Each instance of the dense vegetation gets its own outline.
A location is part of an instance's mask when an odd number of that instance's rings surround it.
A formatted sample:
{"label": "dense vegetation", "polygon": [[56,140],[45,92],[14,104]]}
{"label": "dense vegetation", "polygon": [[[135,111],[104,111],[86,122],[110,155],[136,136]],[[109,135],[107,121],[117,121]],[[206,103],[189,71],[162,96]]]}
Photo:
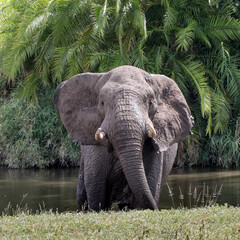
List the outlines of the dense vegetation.
{"label": "dense vegetation", "polygon": [[178,209],[155,211],[145,210],[147,211],[111,212],[89,213],[70,213],[54,214],[50,212],[42,213],[38,215],[30,215],[27,213],[19,213],[15,216],[4,216],[0,217],[0,231],[2,239],[94,239],[192,239],[203,239],[207,240],[218,239],[240,239],[239,227],[240,215],[240,209],[238,208],[223,206],[216,206],[211,208],[191,209]]}
{"label": "dense vegetation", "polygon": [[239,50],[240,28],[239,1],[208,0],[178,0],[174,1],[162,0],[125,0],[121,1],[105,0],[87,0],[83,1],[71,0],[5,0],[0,2],[1,11],[0,20],[0,87],[1,91],[0,122],[0,164],[12,167],[42,167],[56,164],[65,165],[76,165],[77,145],[71,144],[57,117],[52,105],[52,93],[57,84],[78,73],[87,71],[100,72],[107,71],[119,65],[130,64],[154,73],[164,74],[174,79],[180,87],[186,98],[196,122],[192,135],[180,146],[177,161],[177,165],[210,165],[230,167],[239,165],[240,155],[240,72],[239,65],[240,61]]}
{"label": "dense vegetation", "polygon": [[0,153],[1,151],[4,164],[12,168],[20,168],[62,166],[77,166],[80,157],[79,148],[79,144],[73,143],[70,137],[68,137],[65,129],[61,126],[61,122],[56,113],[52,102],[54,89],[44,89],[44,91],[39,94],[39,105],[32,103],[30,103],[16,95],[12,94],[10,99],[3,104],[0,109],[1,134],[0,135]]}

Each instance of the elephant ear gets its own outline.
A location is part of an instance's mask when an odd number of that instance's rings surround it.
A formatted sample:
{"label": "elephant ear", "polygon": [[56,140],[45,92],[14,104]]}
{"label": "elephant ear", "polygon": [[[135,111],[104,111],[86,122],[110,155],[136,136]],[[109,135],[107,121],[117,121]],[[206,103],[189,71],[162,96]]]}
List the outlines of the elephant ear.
{"label": "elephant ear", "polygon": [[188,136],[193,125],[193,119],[190,110],[184,97],[181,91],[175,82],[171,79],[163,75],[152,74],[151,80],[149,83],[152,87],[155,93],[157,100],[158,106],[157,111],[153,119],[153,124],[157,134],[155,139],[159,146],[160,151],[165,151],[173,144],[185,139]]}
{"label": "elephant ear", "polygon": [[57,88],[54,95],[54,104],[59,114],[62,121],[73,141],[77,141],[84,145],[99,144],[95,139],[95,133],[101,124],[102,120],[98,113],[97,108],[97,104],[98,94],[95,87],[99,80],[103,75],[99,73],[82,73],[74,76],[68,80],[60,84]]}

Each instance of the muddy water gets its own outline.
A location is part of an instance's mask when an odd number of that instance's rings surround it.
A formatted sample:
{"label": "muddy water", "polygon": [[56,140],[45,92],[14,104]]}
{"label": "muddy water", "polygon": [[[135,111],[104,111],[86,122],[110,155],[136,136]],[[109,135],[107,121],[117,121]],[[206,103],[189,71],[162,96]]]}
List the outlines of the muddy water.
{"label": "muddy water", "polygon": [[[27,206],[35,211],[41,207],[47,210],[51,209],[55,211],[57,210],[60,212],[69,210],[73,211],[77,210],[76,197],[75,198],[77,182],[78,169],[51,170],[12,170],[0,169],[0,213],[10,202],[14,206],[19,205],[23,208],[27,203]],[[181,169],[179,170],[173,170],[166,181],[173,193],[172,197],[169,196],[169,191],[166,184],[163,185],[161,194],[159,208],[166,208],[177,207],[181,205],[187,207],[191,207],[195,204],[199,205],[203,204],[201,195],[205,184],[205,192],[208,190],[210,197],[214,194],[216,187],[217,193],[222,184],[221,196],[219,196],[217,202],[221,204],[227,203],[236,206],[240,205],[240,170],[221,170],[199,169]],[[196,203],[197,199],[193,199],[194,188],[197,197],[200,202]],[[189,190],[191,190],[192,196],[189,195]]]}

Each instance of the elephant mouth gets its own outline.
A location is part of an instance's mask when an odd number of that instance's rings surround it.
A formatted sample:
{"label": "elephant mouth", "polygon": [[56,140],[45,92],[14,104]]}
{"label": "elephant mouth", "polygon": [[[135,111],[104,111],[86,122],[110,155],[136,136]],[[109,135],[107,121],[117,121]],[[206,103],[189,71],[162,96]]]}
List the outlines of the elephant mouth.
{"label": "elephant mouth", "polygon": [[[114,152],[114,148],[108,137],[108,134],[100,128],[98,128],[95,134],[95,139],[99,142],[106,146],[107,148],[108,153],[112,153]],[[156,132],[153,126],[149,123],[147,123],[146,126],[146,132],[147,134],[145,139],[144,144],[150,140],[151,143],[154,149],[157,153],[160,151],[160,148],[158,143],[155,138],[156,136]]]}
{"label": "elephant mouth", "polygon": [[[152,143],[151,144],[154,150],[158,153],[160,152],[160,148],[159,145],[155,139],[147,138],[146,138],[144,142],[144,146],[146,144]],[[112,144],[108,139],[106,145],[108,153],[113,153],[115,152],[114,148]]]}
{"label": "elephant mouth", "polygon": [[156,152],[159,153],[160,152],[160,148],[158,143],[153,137],[151,140],[151,143]]}
{"label": "elephant mouth", "polygon": [[112,144],[108,139],[107,144],[107,149],[108,153],[110,153],[114,152],[114,149]]}

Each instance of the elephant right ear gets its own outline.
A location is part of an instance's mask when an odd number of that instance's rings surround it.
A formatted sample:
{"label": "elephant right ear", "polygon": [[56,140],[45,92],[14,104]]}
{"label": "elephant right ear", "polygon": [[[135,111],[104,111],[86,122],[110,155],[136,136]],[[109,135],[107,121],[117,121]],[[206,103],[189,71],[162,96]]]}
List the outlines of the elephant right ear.
{"label": "elephant right ear", "polygon": [[156,98],[158,103],[157,111],[153,119],[153,124],[156,131],[156,137],[155,139],[158,144],[160,151],[165,151],[173,144],[185,139],[190,133],[190,131],[193,126],[193,118],[191,115],[191,113],[186,101],[181,91],[175,82],[171,79],[163,75],[153,74],[152,73],[153,81],[150,77],[149,83],[152,87],[155,93]]}
{"label": "elephant right ear", "polygon": [[95,133],[101,124],[102,120],[98,113],[97,108],[98,94],[95,87],[99,80],[105,73],[82,73],[74,76],[68,80],[59,84],[55,92],[54,97],[54,104],[59,114],[61,119],[69,134],[75,142],[79,142],[84,145],[100,144],[95,140]]}

